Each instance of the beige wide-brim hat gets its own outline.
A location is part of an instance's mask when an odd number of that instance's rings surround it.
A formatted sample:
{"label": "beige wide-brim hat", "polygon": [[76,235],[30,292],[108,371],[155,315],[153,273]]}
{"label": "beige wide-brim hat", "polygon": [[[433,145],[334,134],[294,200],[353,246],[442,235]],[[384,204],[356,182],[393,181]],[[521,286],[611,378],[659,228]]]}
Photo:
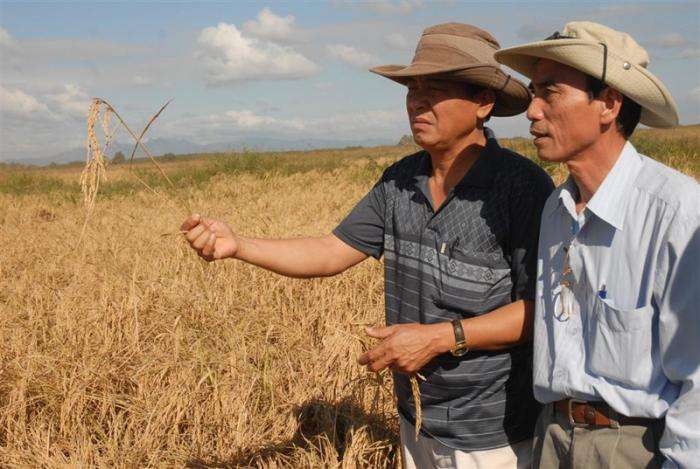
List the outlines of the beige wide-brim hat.
{"label": "beige wide-brim hat", "polygon": [[460,23],[447,23],[430,27],[424,30],[418,44],[411,65],[387,65],[375,67],[369,70],[404,85],[412,78],[420,76],[448,80],[459,81],[485,87],[494,90],[496,94],[496,100],[492,115],[497,116],[510,116],[520,114],[526,110],[531,98],[528,88],[520,81],[504,72],[494,57],[494,53],[500,48],[499,44],[489,33],[474,26]]}
{"label": "beige wide-brim hat", "polygon": [[629,35],[596,23],[583,21],[567,23],[561,33],[556,33],[545,40],[510,48],[503,49],[495,53],[496,60],[532,79],[534,65],[542,58],[562,63],[593,77],[600,79],[607,85],[639,104],[642,109],[640,123],[652,127],[672,127],[678,125],[679,121],[677,107],[670,93],[661,81],[647,70],[649,59],[647,52]]}

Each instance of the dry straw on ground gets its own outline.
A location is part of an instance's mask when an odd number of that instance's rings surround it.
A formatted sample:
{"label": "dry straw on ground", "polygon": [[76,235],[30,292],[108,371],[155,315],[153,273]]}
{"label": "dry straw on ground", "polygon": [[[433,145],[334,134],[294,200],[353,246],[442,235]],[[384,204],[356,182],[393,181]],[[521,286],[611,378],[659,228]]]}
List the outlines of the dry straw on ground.
{"label": "dry straw on ground", "polygon": [[[252,236],[283,237],[327,234],[373,184],[385,166],[408,152],[406,148],[385,148],[333,150],[274,156],[275,165],[264,171],[238,164],[245,154],[164,162],[166,173],[203,174],[216,162],[211,176],[162,196],[163,186],[154,193],[133,182],[132,170],[126,165],[111,165],[80,246],[81,256],[75,255],[75,245],[85,221],[82,197],[76,183],[81,168],[71,167],[22,171],[22,181],[53,181],[48,190],[13,192],[12,174],[0,172],[0,236],[0,286],[0,466],[13,467],[397,467],[398,424],[390,379],[369,373],[355,363],[363,348],[361,326],[384,322],[382,264],[370,259],[337,277],[312,280],[291,280],[238,262],[202,263],[178,237],[159,237],[159,233],[175,231],[183,217],[172,205],[185,198],[204,213],[230,221],[235,229]],[[690,174],[696,174],[699,143],[665,145],[659,153]],[[320,169],[334,157],[338,167]],[[264,155],[257,155],[256,164],[265,163]],[[303,163],[304,171],[291,170]]]}
{"label": "dry straw on ground", "polygon": [[[74,255],[74,242],[82,226],[82,211],[71,201],[56,202],[52,197],[17,197],[0,194],[0,241],[16,246],[0,253],[0,338],[0,459],[6,467],[100,466],[105,467],[181,466],[330,467],[392,467],[397,464],[395,412],[389,380],[380,382],[355,362],[361,351],[356,324],[382,324],[382,265],[371,260],[338,277],[314,280],[292,280],[232,261],[205,266],[178,237],[157,237],[182,222],[162,198],[145,191],[124,197],[98,200],[81,247],[82,257]],[[237,228],[251,235],[283,236],[327,233],[367,188],[367,184],[344,180],[341,171],[331,177],[319,173],[273,176],[263,181],[250,175],[221,176],[193,194],[193,202],[205,212],[231,221]],[[55,218],[28,216],[48,209]]]}

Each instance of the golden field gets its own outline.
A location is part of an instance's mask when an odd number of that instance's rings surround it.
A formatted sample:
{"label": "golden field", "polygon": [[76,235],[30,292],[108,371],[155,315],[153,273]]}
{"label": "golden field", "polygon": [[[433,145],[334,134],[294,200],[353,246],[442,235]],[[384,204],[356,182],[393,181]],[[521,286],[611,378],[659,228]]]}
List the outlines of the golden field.
{"label": "golden field", "polygon": [[[0,389],[0,467],[65,467],[88,466],[127,467],[398,467],[396,418],[389,375],[370,375],[355,362],[368,341],[363,338],[363,325],[383,323],[383,279],[381,263],[370,259],[338,277],[313,280],[291,280],[232,260],[208,264],[198,259],[176,232],[190,209],[229,221],[236,231],[249,236],[282,237],[327,234],[357,202],[390,163],[413,150],[405,146],[265,154],[192,155],[162,162],[178,189],[170,190],[145,161],[135,164],[137,173],[158,189],[160,196],[143,189],[125,165],[112,165],[81,239],[85,216],[78,183],[81,167],[73,165],[45,168],[0,167]],[[639,149],[697,178],[700,174],[700,125],[667,131],[641,131],[635,139]],[[527,140],[517,139],[503,143],[532,157],[534,151]],[[560,168],[546,167],[558,182],[565,176]]]}

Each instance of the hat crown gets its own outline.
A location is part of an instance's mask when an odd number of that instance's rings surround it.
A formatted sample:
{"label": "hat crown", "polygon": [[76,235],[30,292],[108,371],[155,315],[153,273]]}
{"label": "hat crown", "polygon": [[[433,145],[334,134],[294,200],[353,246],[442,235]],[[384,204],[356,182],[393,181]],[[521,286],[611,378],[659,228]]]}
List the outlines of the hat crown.
{"label": "hat crown", "polygon": [[631,36],[627,34],[597,23],[584,21],[568,22],[562,31],[562,36],[571,37],[592,42],[605,44],[609,51],[632,63],[646,68],[650,61],[647,51],[634,40]]}
{"label": "hat crown", "polygon": [[466,38],[475,39],[485,43],[495,50],[500,49],[500,45],[496,39],[491,34],[484,30],[472,25],[463,23],[451,22],[431,26],[425,29],[422,34],[422,37],[438,34],[451,35]]}
{"label": "hat crown", "polygon": [[460,69],[479,64],[486,64],[500,69],[500,65],[495,61],[494,54],[500,47],[495,38],[489,33],[475,26],[463,23],[450,22],[436,25],[426,28],[418,41],[412,63],[427,63],[438,64],[455,69]]}

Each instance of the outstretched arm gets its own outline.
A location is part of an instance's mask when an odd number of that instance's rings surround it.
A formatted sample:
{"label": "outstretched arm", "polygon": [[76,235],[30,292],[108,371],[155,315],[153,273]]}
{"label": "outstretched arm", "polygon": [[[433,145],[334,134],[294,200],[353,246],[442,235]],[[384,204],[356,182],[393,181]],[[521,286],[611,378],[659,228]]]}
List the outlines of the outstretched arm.
{"label": "outstretched arm", "polygon": [[236,235],[226,223],[193,215],[180,226],[192,248],[203,258],[208,261],[230,258],[235,258],[289,277],[305,278],[336,275],[367,258],[367,255],[353,248],[333,235],[315,238],[279,239],[260,239],[248,238]]}

